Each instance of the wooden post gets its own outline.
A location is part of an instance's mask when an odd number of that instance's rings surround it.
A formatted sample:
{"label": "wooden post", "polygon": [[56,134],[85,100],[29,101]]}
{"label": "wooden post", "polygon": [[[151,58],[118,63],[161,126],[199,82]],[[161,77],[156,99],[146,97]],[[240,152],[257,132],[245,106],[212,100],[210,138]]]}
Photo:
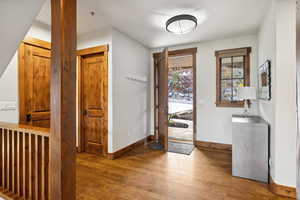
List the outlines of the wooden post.
{"label": "wooden post", "polygon": [[51,80],[51,120],[50,143],[50,200],[75,200],[76,194],[75,190],[76,180],[76,127],[76,0],[51,0],[52,28]]}

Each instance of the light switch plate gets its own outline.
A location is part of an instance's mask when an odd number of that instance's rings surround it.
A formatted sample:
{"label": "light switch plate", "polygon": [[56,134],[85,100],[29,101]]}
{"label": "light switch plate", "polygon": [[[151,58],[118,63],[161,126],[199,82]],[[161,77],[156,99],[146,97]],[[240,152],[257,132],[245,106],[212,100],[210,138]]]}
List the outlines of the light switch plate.
{"label": "light switch plate", "polygon": [[0,111],[12,111],[17,109],[17,106],[15,101],[10,101],[12,102],[0,102]]}

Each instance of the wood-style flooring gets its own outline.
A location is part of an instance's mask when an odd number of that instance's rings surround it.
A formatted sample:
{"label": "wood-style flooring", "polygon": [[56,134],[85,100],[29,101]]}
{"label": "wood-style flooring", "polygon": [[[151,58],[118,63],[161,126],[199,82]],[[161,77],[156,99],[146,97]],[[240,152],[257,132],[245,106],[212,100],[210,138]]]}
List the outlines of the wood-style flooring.
{"label": "wood-style flooring", "polygon": [[266,184],[245,179],[233,177],[231,175],[231,155],[224,153],[204,151],[196,149],[190,156],[172,153],[166,153],[150,150],[143,146],[132,151],[117,160],[109,160],[93,155],[83,153],[77,155],[77,199],[82,200],[261,200],[272,200],[287,199],[272,194],[268,189]]}

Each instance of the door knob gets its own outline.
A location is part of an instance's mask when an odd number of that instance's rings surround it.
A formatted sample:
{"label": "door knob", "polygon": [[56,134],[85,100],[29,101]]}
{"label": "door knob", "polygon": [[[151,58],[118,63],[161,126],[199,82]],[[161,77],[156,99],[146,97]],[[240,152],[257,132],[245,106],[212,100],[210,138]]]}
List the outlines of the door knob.
{"label": "door knob", "polygon": [[83,113],[83,115],[87,115],[87,110],[84,110]]}
{"label": "door knob", "polygon": [[32,118],[31,114],[27,114],[26,117],[26,121],[29,122],[30,122]]}

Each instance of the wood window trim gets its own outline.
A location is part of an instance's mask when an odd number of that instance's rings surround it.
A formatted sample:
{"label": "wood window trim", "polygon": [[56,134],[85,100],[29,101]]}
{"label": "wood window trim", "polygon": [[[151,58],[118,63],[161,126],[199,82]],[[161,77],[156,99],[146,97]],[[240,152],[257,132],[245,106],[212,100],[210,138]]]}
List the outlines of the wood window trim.
{"label": "wood window trim", "polygon": [[[78,152],[83,152],[84,150],[84,141],[83,128],[82,105],[82,73],[82,61],[83,57],[88,55],[100,53],[104,53],[106,65],[107,68],[108,66],[108,59],[109,45],[102,45],[100,46],[99,46],[83,49],[77,51],[77,101],[78,99],[77,105],[78,125],[77,129],[78,135]],[[103,138],[104,136],[103,142],[104,140],[103,147],[103,154],[105,157],[109,156],[108,153],[108,100],[107,98],[106,101],[105,108],[106,110],[104,118],[106,130],[104,133]],[[106,81],[108,80],[108,74],[106,74]],[[108,94],[108,92],[106,95],[108,99]],[[107,82],[106,82],[106,86],[109,83]]]}
{"label": "wood window trim", "polygon": [[222,58],[240,56],[244,56],[245,60],[244,73],[244,85],[246,86],[250,86],[250,59],[251,47],[243,47],[245,48],[240,48],[223,50],[217,51],[215,52],[216,60],[216,106],[219,107],[243,107],[244,105],[244,101],[238,101],[234,102],[224,101],[221,100],[221,60]]}

